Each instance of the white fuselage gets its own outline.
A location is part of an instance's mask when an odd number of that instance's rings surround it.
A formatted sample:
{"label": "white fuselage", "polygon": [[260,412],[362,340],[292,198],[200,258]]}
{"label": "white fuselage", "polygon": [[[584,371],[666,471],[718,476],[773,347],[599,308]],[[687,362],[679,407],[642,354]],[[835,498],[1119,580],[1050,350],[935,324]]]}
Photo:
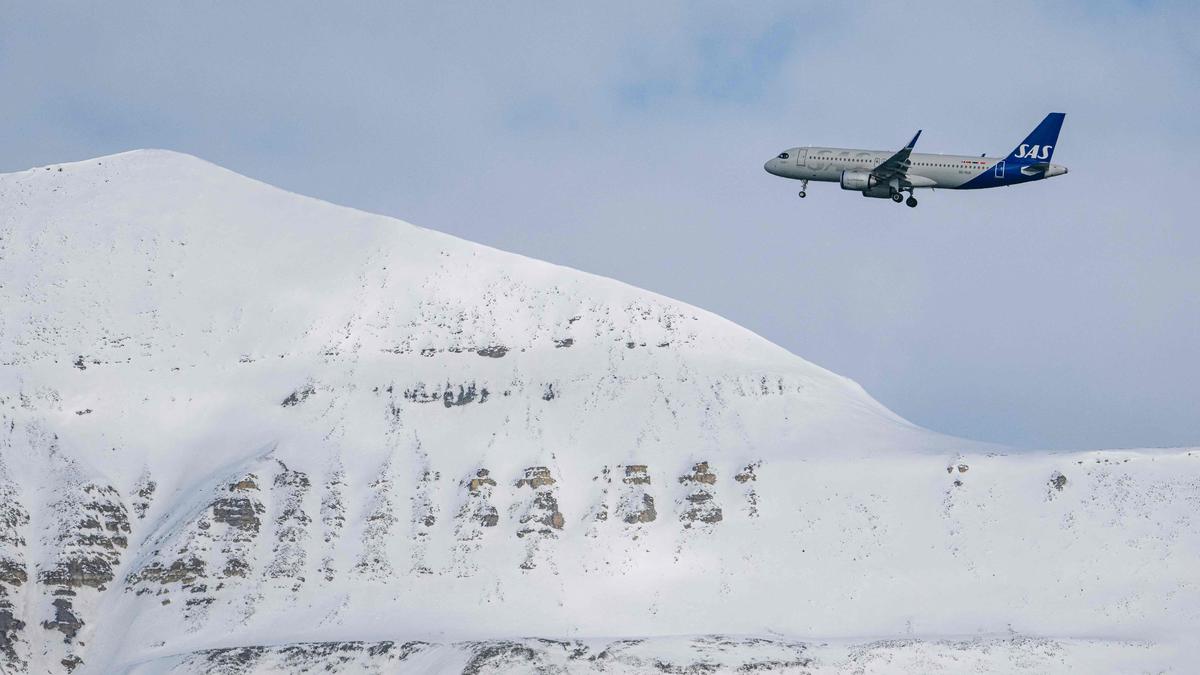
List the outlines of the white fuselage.
{"label": "white fuselage", "polygon": [[[1022,174],[1022,166],[1006,167],[1003,158],[996,157],[911,153],[906,178],[913,188],[933,188],[956,189],[975,186],[967,184],[986,175],[990,184],[978,187],[991,187],[997,184],[1012,184],[1034,179],[1034,175]],[[825,147],[795,147],[766,162],[765,169],[775,175],[792,179],[832,182],[840,182],[844,172],[869,172],[896,152]],[[1065,174],[1067,167],[1051,164],[1047,170],[1035,178],[1042,178]]]}

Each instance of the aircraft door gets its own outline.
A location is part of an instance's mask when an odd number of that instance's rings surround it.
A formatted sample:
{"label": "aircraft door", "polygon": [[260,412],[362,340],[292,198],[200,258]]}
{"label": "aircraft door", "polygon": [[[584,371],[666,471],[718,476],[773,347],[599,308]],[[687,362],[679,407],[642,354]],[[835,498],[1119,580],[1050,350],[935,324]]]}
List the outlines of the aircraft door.
{"label": "aircraft door", "polygon": [[1003,179],[1005,172],[1005,160],[1000,160],[995,167],[995,177],[999,179]]}
{"label": "aircraft door", "polygon": [[799,148],[796,153],[796,162],[798,167],[804,167],[806,162],[806,157],[808,152],[808,148]]}

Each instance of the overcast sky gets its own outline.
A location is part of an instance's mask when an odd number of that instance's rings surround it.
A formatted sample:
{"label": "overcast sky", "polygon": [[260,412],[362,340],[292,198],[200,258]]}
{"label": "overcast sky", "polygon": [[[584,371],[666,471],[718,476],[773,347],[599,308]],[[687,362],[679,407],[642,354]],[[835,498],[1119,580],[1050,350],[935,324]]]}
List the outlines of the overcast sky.
{"label": "overcast sky", "polygon": [[[949,433],[1029,447],[1065,448],[1200,445],[1200,225],[1196,216],[1200,162],[1200,5],[1194,2],[922,3],[365,3],[34,3],[0,0],[0,172],[153,146],[185,151],[287,189],[396,217],[494,246],[615,278],[713,310],[836,372],[852,377],[885,404],[916,423]],[[916,210],[815,183],[801,202],[796,183],[765,174],[762,163],[786,147],[808,144],[893,149],[924,128],[918,151],[1006,154],[1051,110],[1068,113],[1054,160],[1069,167],[1070,175],[1035,184],[987,191],[922,193]]]}

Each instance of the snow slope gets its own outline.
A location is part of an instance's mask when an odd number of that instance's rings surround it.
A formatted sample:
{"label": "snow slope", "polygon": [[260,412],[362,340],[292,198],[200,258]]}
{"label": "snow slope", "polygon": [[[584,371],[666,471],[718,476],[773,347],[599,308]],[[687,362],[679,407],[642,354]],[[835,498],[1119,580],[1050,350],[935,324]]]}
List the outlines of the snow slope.
{"label": "snow slope", "polygon": [[914,427],[871,399],[861,388],[707,312],[617,282],[494,250],[397,221],[290,194],[177,152],[140,151],[0,176],[0,668],[16,672],[233,672],[310,667],[430,670],[555,668],[638,673],[657,661],[722,670],[765,664],[798,672],[890,672],[972,661],[979,672],[1142,667],[1186,672],[1199,622],[1200,452],[1186,450],[1016,454]]}

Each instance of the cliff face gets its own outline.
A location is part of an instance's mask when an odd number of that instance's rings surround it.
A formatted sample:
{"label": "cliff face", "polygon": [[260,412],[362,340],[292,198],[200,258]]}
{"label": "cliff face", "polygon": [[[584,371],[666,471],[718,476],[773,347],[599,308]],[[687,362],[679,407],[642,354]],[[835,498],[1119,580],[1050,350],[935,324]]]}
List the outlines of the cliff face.
{"label": "cliff face", "polygon": [[[306,665],[338,669],[411,667],[640,669],[658,661],[688,667],[856,668],[880,658],[921,668],[949,654],[1078,663],[1090,653],[1174,658],[1177,631],[1198,626],[1196,505],[1200,505],[1200,453],[1181,451],[1009,455],[913,427],[872,400],[860,388],[706,312],[631,287],[287,193],[173,152],[143,151],[0,177],[0,665],[15,672],[245,671]],[[897,640],[813,643],[804,636],[889,636]],[[995,636],[955,641],[944,636],[982,633]]]}

